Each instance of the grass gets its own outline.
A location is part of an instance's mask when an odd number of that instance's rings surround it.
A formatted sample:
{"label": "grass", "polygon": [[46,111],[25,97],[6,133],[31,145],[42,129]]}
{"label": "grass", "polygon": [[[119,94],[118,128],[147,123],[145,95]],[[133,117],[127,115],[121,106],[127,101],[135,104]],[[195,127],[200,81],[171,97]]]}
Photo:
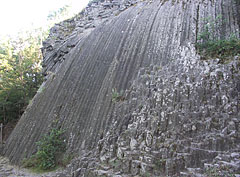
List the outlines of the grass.
{"label": "grass", "polygon": [[60,168],[60,166],[56,166],[56,167],[46,170],[44,170],[40,168],[35,167],[29,168],[30,172],[38,174],[41,174],[50,172],[55,171]]}
{"label": "grass", "polygon": [[74,157],[74,155],[66,154],[68,155],[64,155],[62,159],[58,163],[56,166],[48,169],[43,169],[36,165],[37,164],[39,164],[38,160],[39,159],[33,156],[28,159],[24,159],[22,162],[22,166],[25,168],[27,168],[31,171],[30,172],[39,174],[55,171],[60,168],[62,167],[66,167],[71,161]]}

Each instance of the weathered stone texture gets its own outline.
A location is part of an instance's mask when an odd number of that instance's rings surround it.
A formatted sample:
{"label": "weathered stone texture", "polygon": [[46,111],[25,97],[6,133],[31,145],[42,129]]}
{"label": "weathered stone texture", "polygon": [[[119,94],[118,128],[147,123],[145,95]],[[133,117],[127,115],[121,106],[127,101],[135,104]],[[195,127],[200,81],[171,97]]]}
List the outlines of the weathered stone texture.
{"label": "weathered stone texture", "polygon": [[87,6],[84,10],[74,17],[55,25],[50,31],[49,37],[43,42],[43,46],[42,51],[44,59],[43,64],[44,69],[43,72],[46,76],[51,73],[55,73],[67,57],[66,54],[68,54],[71,49],[75,47],[77,43],[88,36],[94,28],[98,26],[103,23],[106,23],[114,17],[118,15],[129,7],[137,3],[140,0],[119,0],[110,2],[106,0],[98,1],[94,1]]}
{"label": "weathered stone texture", "polygon": [[[240,106],[239,86],[240,82],[240,66],[239,57],[235,57],[227,63],[221,64],[218,59],[203,61],[196,52],[195,46],[196,38],[202,29],[203,25],[202,19],[210,16],[214,18],[221,14],[225,22],[216,32],[216,37],[227,36],[234,32],[239,38],[239,6],[233,0],[221,0],[215,1],[205,0],[161,1],[157,0],[139,2],[122,12],[117,16],[113,16],[84,35],[72,36],[66,39],[66,43],[73,42],[75,47],[65,53],[65,44],[60,47],[53,46],[52,52],[45,54],[45,61],[53,62],[47,55],[61,55],[61,51],[66,54],[62,65],[50,72],[46,82],[24,114],[5,145],[3,152],[13,163],[18,164],[24,157],[28,157],[37,150],[35,142],[53,126],[65,128],[68,145],[68,152],[73,152],[79,155],[67,169],[65,175],[84,176],[109,175],[132,176],[136,175],[145,176],[191,176],[207,173],[206,167],[223,168],[222,173],[240,174],[239,161],[240,140],[239,136]],[[119,93],[123,91],[125,99],[115,104],[112,100],[112,91],[115,87]],[[88,20],[92,20],[96,16],[89,16]]]}

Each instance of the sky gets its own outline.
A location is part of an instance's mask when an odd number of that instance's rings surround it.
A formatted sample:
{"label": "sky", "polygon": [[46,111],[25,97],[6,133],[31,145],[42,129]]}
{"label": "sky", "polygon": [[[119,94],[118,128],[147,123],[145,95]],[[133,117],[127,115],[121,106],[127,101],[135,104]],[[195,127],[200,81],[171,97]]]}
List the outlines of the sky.
{"label": "sky", "polygon": [[0,0],[0,36],[8,35],[13,36],[11,35],[15,35],[20,31],[28,30],[34,27],[38,27],[43,26],[47,24],[47,17],[51,11],[55,11],[64,6],[65,5],[70,5],[71,7],[71,13],[75,14],[81,11],[87,4],[89,0]]}

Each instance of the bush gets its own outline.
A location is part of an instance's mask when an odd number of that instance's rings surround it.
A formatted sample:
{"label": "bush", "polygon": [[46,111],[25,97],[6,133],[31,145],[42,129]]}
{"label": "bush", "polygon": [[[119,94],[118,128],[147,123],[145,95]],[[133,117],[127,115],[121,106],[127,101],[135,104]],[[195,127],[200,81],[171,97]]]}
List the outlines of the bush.
{"label": "bush", "polygon": [[37,153],[28,159],[23,161],[23,167],[40,169],[41,170],[46,170],[53,169],[59,164],[62,159],[61,158],[63,154],[66,150],[66,145],[64,141],[63,135],[64,131],[62,130],[57,129],[53,128],[49,134],[43,136],[41,140],[38,143],[37,141],[38,149]]}
{"label": "bush", "polygon": [[202,20],[204,24],[202,28],[200,35],[199,33],[198,35],[196,43],[196,48],[198,52],[202,57],[204,59],[213,58],[217,58],[221,59],[222,62],[224,62],[231,57],[235,56],[240,54],[240,40],[237,36],[233,34],[229,37],[230,36],[225,36],[225,38],[221,39],[217,36],[218,32],[221,31],[221,28],[225,21],[225,20],[222,19],[222,15],[218,15],[214,20],[211,16]]}
{"label": "bush", "polygon": [[224,59],[230,56],[235,56],[240,54],[240,39],[236,38],[231,38],[229,39],[212,41],[208,41],[204,43],[197,43],[196,46],[199,53],[205,57],[215,57],[220,58],[223,62],[224,60]]}

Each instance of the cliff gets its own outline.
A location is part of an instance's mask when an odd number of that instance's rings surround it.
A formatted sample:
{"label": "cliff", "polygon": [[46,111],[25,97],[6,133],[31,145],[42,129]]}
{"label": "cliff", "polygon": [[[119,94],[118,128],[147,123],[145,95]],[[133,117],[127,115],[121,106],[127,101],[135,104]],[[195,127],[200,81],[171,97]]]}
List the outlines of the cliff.
{"label": "cliff", "polygon": [[[8,139],[3,152],[14,164],[19,164],[23,158],[30,157],[36,150],[36,142],[54,126],[66,129],[67,152],[76,154],[76,157],[64,172],[65,176],[99,176],[104,175],[137,176],[188,176],[206,175],[211,170],[215,170],[223,175],[240,174],[240,123],[240,76],[240,63],[239,56],[232,57],[227,63],[215,58],[203,60],[195,48],[198,36],[204,32],[205,23],[203,19],[211,18],[216,20],[220,14],[224,22],[212,32],[215,37],[220,38],[234,34],[239,38],[240,21],[239,2],[231,0],[185,0],[181,1],[169,0],[154,0],[152,1],[127,1],[97,2],[92,4],[76,17],[61,23],[54,27],[43,49],[45,71],[47,79],[33,100]],[[113,101],[114,94],[120,97],[117,101]]]}

